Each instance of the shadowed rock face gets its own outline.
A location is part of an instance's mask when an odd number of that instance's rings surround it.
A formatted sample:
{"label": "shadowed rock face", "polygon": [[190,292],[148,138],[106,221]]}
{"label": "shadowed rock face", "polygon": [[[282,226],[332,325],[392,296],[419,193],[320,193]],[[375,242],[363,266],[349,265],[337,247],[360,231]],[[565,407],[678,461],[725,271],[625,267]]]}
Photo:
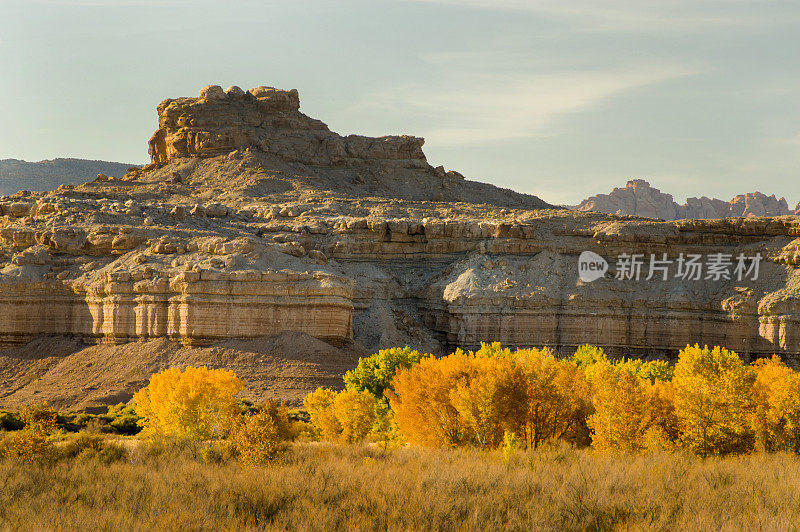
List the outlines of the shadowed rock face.
{"label": "shadowed rock face", "polygon": [[800,213],[800,209],[790,210],[785,198],[778,199],[775,195],[767,196],[759,192],[738,195],[728,202],[717,199],[704,197],[698,198],[688,198],[686,204],[680,205],[674,201],[672,195],[663,193],[658,189],[651,187],[647,181],[638,179],[629,181],[624,188],[616,188],[609,194],[601,194],[585,199],[575,210],[639,216],[650,218],[669,220],[696,218],[716,218],[758,216],[779,216]]}
{"label": "shadowed rock face", "polygon": [[231,87],[224,92],[219,86],[208,86],[201,90],[198,98],[165,99],[158,107],[159,127],[149,142],[149,153],[154,164],[163,165],[172,160],[184,157],[212,157],[243,148],[254,147],[288,161],[320,166],[340,166],[373,160],[395,161],[402,166],[427,169],[428,165],[421,148],[425,139],[408,136],[387,136],[376,138],[353,135],[343,137],[330,131],[323,122],[310,118],[299,111],[300,102],[297,90],[281,90],[270,87],[257,87],[246,92],[237,87]]}
{"label": "shadowed rock face", "polygon": [[[795,364],[800,351],[800,218],[757,216],[753,195],[725,206],[744,217],[664,221],[553,208],[536,197],[500,189],[427,164],[416,137],[339,137],[320,122],[300,113],[297,92],[260,87],[247,92],[210,86],[197,98],[168,99],[159,106],[159,129],[149,143],[154,163],[115,179],[103,176],[92,182],[47,192],[0,197],[0,342],[17,345],[44,335],[62,335],[95,342],[122,343],[144,339],[164,339],[192,346],[292,331],[343,343],[353,340],[368,351],[403,343],[438,354],[458,346],[471,348],[483,341],[501,341],[512,346],[550,346],[567,352],[583,342],[597,343],[616,355],[671,356],[689,343],[722,344],[750,357],[779,353]],[[758,278],[686,279],[675,277],[675,261],[693,255],[763,256]],[[641,281],[614,278],[615,259],[623,254],[667,258],[674,264],[668,279],[647,279],[646,261]],[[626,189],[640,210],[654,216],[683,212],[643,183],[635,183]],[[578,256],[588,250],[610,261],[609,275],[587,283],[579,279]],[[723,205],[708,200],[695,207],[713,213]]]}

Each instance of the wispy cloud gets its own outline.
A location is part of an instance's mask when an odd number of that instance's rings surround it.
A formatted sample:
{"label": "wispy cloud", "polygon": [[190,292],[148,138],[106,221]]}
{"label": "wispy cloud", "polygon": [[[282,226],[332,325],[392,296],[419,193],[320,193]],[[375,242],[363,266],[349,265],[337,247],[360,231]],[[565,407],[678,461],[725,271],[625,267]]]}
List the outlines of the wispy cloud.
{"label": "wispy cloud", "polygon": [[411,85],[396,87],[367,97],[366,105],[403,112],[419,122],[425,122],[438,127],[424,132],[428,142],[442,146],[451,146],[544,135],[555,120],[565,115],[590,109],[613,97],[638,88],[694,74],[697,70],[685,67],[662,67],[620,71],[547,73],[549,74],[488,75],[468,74],[451,78],[437,86]]}
{"label": "wispy cloud", "polygon": [[571,0],[567,2],[560,0],[406,0],[412,2],[441,4],[454,6],[495,10],[511,10],[528,12],[543,16],[567,20],[584,30],[607,31],[696,30],[706,31],[713,28],[740,28],[798,22],[797,7],[787,0],[782,0],[766,3],[743,0],[673,0],[669,1],[639,0]]}

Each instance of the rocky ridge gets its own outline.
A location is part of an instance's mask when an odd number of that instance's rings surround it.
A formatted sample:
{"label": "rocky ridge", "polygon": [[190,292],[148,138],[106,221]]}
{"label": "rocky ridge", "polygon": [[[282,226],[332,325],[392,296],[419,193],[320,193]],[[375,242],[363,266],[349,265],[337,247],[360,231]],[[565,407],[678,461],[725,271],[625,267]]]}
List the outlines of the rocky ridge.
{"label": "rocky ridge", "polygon": [[[547,346],[566,351],[587,342],[605,346],[613,355],[672,356],[689,342],[727,345],[748,358],[779,353],[795,365],[800,358],[800,218],[791,216],[656,221],[636,217],[552,208],[540,199],[464,179],[461,175],[428,165],[414,137],[348,140],[299,113],[296,92],[259,88],[246,91],[207,86],[198,97],[167,100],[159,106],[159,129],[149,143],[152,163],[116,179],[100,175],[95,181],[46,193],[22,193],[0,198],[0,339],[14,352],[48,335],[128,349],[132,342],[167,342],[176,349],[215,349],[222,341],[252,341],[289,331],[320,339],[358,354],[405,343],[437,354],[494,340],[517,346]],[[690,255],[762,256],[758,278],[634,280],[618,279],[616,258],[624,254],[677,258]],[[20,386],[36,363],[0,353],[0,379],[7,373],[0,404],[29,398],[44,377]],[[609,273],[591,283],[579,280],[578,255],[589,250],[609,260]],[[147,377],[133,371],[98,401],[125,399]],[[182,357],[160,355],[141,364],[143,373]],[[295,385],[293,398],[318,382]],[[245,359],[258,364],[256,355],[239,355]]]}
{"label": "rocky ridge", "polygon": [[89,160],[70,158],[58,158],[36,162],[30,162],[14,159],[0,159],[0,195],[14,193],[21,190],[46,191],[55,189],[62,184],[69,185],[79,184],[91,179],[98,173],[116,177],[122,176],[134,165],[114,162]]}
{"label": "rocky ridge", "polygon": [[652,187],[646,180],[637,179],[628,181],[625,188],[616,188],[609,194],[600,194],[589,198],[580,203],[575,210],[601,212],[610,214],[631,215],[667,220],[698,218],[708,219],[715,218],[758,216],[782,216],[800,213],[800,203],[794,210],[790,209],[785,198],[778,199],[774,194],[770,196],[757,192],[739,195],[728,201],[705,197],[697,198],[688,198],[685,204],[681,205],[674,201],[671,194],[662,193],[659,189]]}

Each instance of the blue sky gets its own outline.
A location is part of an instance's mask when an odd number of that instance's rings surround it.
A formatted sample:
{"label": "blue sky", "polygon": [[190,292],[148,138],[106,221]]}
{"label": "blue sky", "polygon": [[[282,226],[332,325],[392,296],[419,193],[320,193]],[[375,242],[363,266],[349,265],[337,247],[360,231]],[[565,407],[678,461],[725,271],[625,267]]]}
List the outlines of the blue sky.
{"label": "blue sky", "polygon": [[425,137],[427,158],[474,179],[538,195],[551,202],[572,203],[642,177],[682,202],[688,196],[708,195],[724,198],[754,190],[786,196],[792,206],[800,200],[800,1],[689,0],[311,0],[257,1],[123,0],[0,0],[0,158],[40,159],[66,156],[146,163],[146,142],[156,127],[155,107],[163,98],[193,95],[206,84],[298,88],[302,110],[343,134],[412,134]]}

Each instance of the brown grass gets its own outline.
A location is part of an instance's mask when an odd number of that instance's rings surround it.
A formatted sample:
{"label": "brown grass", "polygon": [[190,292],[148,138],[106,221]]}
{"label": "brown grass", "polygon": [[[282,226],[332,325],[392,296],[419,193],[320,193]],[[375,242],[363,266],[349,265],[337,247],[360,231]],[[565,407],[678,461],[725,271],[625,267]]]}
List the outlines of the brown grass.
{"label": "brown grass", "polygon": [[244,469],[232,462],[217,465],[198,462],[186,454],[149,456],[142,450],[134,450],[128,461],[104,464],[94,459],[63,459],[44,467],[9,461],[0,463],[0,528],[20,529],[266,529],[331,530],[335,529],[540,530],[676,529],[693,530],[793,529],[800,520],[800,456],[781,454],[755,454],[737,458],[703,460],[685,454],[656,454],[637,456],[613,456],[562,447],[550,447],[517,454],[507,467],[498,453],[484,453],[474,450],[401,449],[385,452],[373,447],[296,443],[282,461],[274,466]]}

